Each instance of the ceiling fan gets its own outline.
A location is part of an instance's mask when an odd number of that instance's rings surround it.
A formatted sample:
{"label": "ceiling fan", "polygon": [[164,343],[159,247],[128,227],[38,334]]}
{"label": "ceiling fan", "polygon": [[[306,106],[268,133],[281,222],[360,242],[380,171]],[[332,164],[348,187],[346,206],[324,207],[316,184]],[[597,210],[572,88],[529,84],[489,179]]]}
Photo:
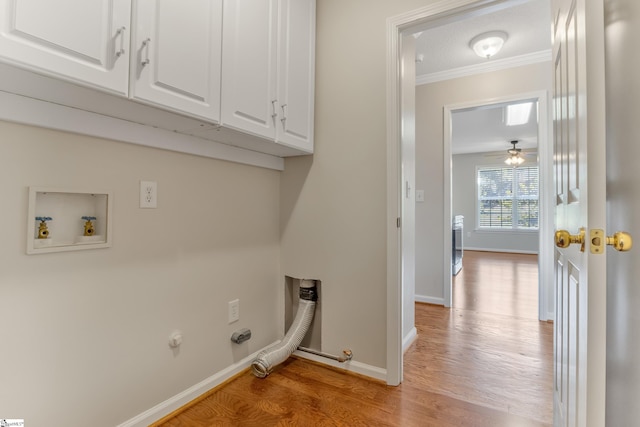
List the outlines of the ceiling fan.
{"label": "ceiling fan", "polygon": [[518,140],[512,140],[508,143],[512,144],[512,147],[507,150],[507,155],[505,159],[504,151],[496,152],[490,152],[485,154],[485,157],[495,158],[499,158],[504,159],[505,163],[512,166],[517,166],[523,163],[527,157],[532,156],[537,156],[537,148],[524,149],[518,148],[517,144],[522,141]]}
{"label": "ceiling fan", "polygon": [[513,166],[517,166],[521,164],[525,161],[524,157],[520,148],[516,148],[516,144],[520,141],[516,140],[509,141],[514,146],[506,151],[509,155],[505,160],[505,164]]}

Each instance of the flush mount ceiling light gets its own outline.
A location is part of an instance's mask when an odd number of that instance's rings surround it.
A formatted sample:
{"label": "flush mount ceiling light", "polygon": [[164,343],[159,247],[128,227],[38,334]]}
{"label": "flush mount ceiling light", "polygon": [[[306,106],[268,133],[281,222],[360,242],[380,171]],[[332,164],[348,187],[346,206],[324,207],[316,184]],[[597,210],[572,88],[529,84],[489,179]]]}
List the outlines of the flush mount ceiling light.
{"label": "flush mount ceiling light", "polygon": [[521,149],[516,148],[516,144],[520,141],[514,140],[509,142],[514,146],[506,151],[510,155],[505,161],[506,165],[510,165],[515,167],[523,163],[525,160],[521,153]]}
{"label": "flush mount ceiling light", "polygon": [[507,33],[500,31],[493,31],[489,32],[483,33],[475,37],[470,41],[469,45],[478,56],[488,59],[498,53],[507,39],[508,38]]}

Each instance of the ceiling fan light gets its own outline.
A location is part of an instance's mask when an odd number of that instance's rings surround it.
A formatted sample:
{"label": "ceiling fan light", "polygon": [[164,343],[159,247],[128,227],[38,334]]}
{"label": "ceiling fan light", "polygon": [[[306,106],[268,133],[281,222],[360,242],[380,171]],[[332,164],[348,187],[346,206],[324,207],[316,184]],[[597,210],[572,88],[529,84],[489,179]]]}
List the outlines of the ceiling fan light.
{"label": "ceiling fan light", "polygon": [[525,160],[521,153],[520,149],[516,148],[516,146],[519,141],[518,140],[514,140],[510,142],[513,145],[512,148],[508,149],[507,152],[509,155],[505,161],[506,164],[515,167],[525,162]]}
{"label": "ceiling fan light", "polygon": [[506,164],[512,166],[517,166],[522,164],[526,160],[519,154],[506,158],[505,162]]}
{"label": "ceiling fan light", "polygon": [[488,59],[498,53],[501,49],[508,36],[505,32],[499,31],[486,32],[475,37],[470,41],[469,45],[478,56]]}

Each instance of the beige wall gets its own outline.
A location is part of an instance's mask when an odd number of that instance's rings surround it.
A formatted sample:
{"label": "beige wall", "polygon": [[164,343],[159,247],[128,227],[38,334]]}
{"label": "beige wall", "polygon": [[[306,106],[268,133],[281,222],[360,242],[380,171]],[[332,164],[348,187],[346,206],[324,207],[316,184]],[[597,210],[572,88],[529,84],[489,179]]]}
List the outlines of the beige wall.
{"label": "beige wall", "polygon": [[[0,357],[0,416],[24,417],[30,426],[52,425],[52,420],[73,419],[74,425],[113,426],[130,419],[273,342],[282,334],[283,275],[323,279],[323,349],[336,353],[346,346],[353,349],[356,361],[384,368],[386,363],[386,18],[429,4],[429,0],[349,0],[318,0],[316,155],[288,160],[284,173],[104,140],[0,122],[0,179],[2,239],[0,243],[0,297],[5,327],[0,328],[3,353]],[[109,189],[114,192],[113,248],[52,254],[25,255],[28,185]],[[157,180],[159,205],[157,210],[138,209],[138,180]],[[228,341],[233,329],[250,326],[254,337],[240,348]],[[227,325],[227,301],[240,298],[241,322]],[[184,332],[182,349],[174,353],[166,343],[175,327]]]}
{"label": "beige wall", "polygon": [[282,178],[282,253],[284,274],[323,279],[323,308],[332,312],[328,317],[323,310],[323,346],[326,351],[338,351],[346,345],[354,350],[354,360],[379,367],[386,367],[386,59],[386,19],[427,5],[432,1],[420,0],[348,0],[319,0],[317,4],[316,127],[315,139],[316,149],[313,158],[288,158]]}
{"label": "beige wall", "polygon": [[[78,425],[113,426],[182,391],[275,340],[282,333],[282,275],[322,279],[323,313],[323,350],[335,353],[346,347],[353,349],[355,361],[382,368],[386,367],[386,149],[386,19],[436,2],[431,0],[317,0],[316,155],[288,159],[282,176],[277,172],[147,148],[0,122],[0,179],[2,239],[0,246],[0,296],[4,324],[11,318],[12,328],[0,328],[0,342],[4,343],[0,366],[0,416],[24,416],[32,426],[50,425],[50,420],[73,416]],[[27,187],[31,185],[65,187],[95,187],[114,190],[113,247],[109,249],[25,256]],[[441,195],[441,136],[429,135],[422,138],[433,149],[431,179],[418,175],[429,198]],[[156,211],[138,209],[138,180],[157,180],[160,206]],[[233,329],[250,326],[254,337],[242,348],[233,347],[228,339]],[[227,326],[227,301],[240,297],[241,322]],[[172,329],[181,328],[185,335],[183,347],[174,354],[166,344]],[[435,111],[444,105],[423,100],[417,106]],[[462,80],[456,96],[472,93]],[[500,81],[504,90],[520,86]],[[444,103],[457,101],[440,94]]]}
{"label": "beige wall", "polygon": [[547,62],[417,86],[416,99],[416,189],[425,189],[425,199],[433,203],[417,203],[416,211],[416,295],[436,303],[443,298],[443,271],[444,257],[450,254],[443,254],[444,222],[443,211],[438,207],[444,203],[443,176],[444,172],[443,129],[443,107],[452,105],[492,99],[543,90],[549,91],[551,87],[551,65]]}
{"label": "beige wall", "polygon": [[[0,193],[2,197],[0,255],[0,304],[2,311],[0,334],[0,417],[24,418],[27,426],[115,426],[190,387],[276,340],[280,335],[278,308],[282,297],[279,273],[279,172],[93,138],[0,122]],[[25,255],[28,186],[107,189],[113,191],[113,248],[49,254]],[[158,184],[158,209],[139,209],[139,180],[155,180]],[[252,328],[253,339],[239,347],[229,341],[232,331],[243,327]],[[227,325],[227,301],[240,298],[240,322]],[[184,341],[178,352],[168,348],[168,337],[176,327],[184,332]]]}

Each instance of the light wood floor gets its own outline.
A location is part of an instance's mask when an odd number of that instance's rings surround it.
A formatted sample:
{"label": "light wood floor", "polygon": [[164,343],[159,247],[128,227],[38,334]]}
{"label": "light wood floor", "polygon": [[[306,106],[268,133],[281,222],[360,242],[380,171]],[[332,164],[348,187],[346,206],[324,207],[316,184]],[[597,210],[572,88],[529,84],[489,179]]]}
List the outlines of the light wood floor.
{"label": "light wood floor", "polygon": [[237,426],[368,426],[517,427],[550,426],[552,421],[552,324],[537,321],[537,263],[536,256],[466,252],[463,271],[454,279],[454,309],[416,303],[416,323],[418,338],[405,354],[404,382],[397,388],[353,374],[349,374],[293,357],[281,365],[266,379],[257,379],[248,371],[216,390],[184,412],[160,425],[164,427]]}

